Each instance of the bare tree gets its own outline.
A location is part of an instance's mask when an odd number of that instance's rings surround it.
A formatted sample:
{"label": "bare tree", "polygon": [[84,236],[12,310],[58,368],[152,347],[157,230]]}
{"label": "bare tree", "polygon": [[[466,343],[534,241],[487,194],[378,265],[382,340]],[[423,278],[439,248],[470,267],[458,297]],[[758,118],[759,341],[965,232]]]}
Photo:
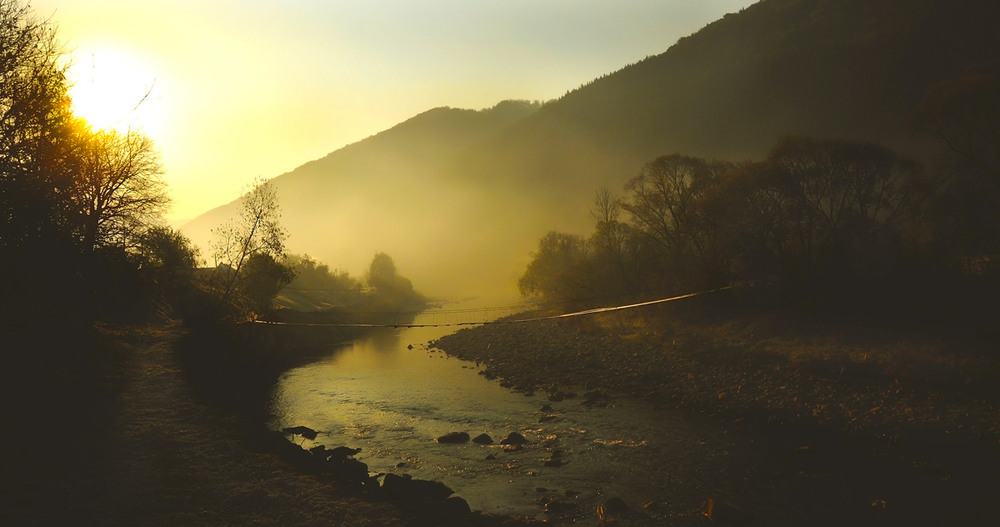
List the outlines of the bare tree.
{"label": "bare tree", "polygon": [[158,154],[151,139],[138,132],[119,133],[112,130],[87,134],[82,142],[82,166],[77,181],[76,196],[80,203],[82,231],[85,248],[116,245],[127,248],[134,241],[136,234],[153,224],[166,209],[170,201],[162,178],[163,170]]}
{"label": "bare tree", "polygon": [[608,187],[600,187],[596,193],[594,202],[590,211],[591,215],[595,222],[595,231],[590,240],[595,251],[595,255],[598,265],[605,267],[604,272],[613,282],[611,286],[618,289],[624,288],[627,280],[626,271],[626,265],[629,241],[632,231],[629,225],[620,219],[624,210],[621,202]]}
{"label": "bare tree", "polygon": [[257,255],[266,255],[277,261],[281,261],[285,253],[284,242],[288,235],[279,222],[281,215],[276,189],[273,183],[258,178],[252,185],[250,190],[242,196],[240,217],[212,231],[217,238],[213,248],[217,264],[228,266],[229,270],[223,290],[223,298],[230,299],[241,278],[244,267],[250,258]]}
{"label": "bare tree", "polygon": [[692,243],[700,252],[699,240],[695,231],[696,216],[695,207],[696,200],[713,181],[715,174],[704,159],[677,154],[660,157],[645,166],[639,175],[630,180],[626,187],[631,193],[631,199],[622,205],[631,214],[636,224],[668,251],[679,254],[687,250]]}

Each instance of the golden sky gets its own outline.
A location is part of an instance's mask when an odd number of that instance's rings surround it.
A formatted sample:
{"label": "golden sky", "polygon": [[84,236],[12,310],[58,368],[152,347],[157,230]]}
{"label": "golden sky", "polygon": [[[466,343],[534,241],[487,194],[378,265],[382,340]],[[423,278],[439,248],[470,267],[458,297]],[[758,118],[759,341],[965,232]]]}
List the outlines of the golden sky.
{"label": "golden sky", "polygon": [[71,71],[81,112],[106,126],[141,128],[158,143],[174,203],[168,219],[179,221],[235,199],[255,177],[272,178],[435,107],[487,108],[504,99],[551,100],[599,76],[667,49],[671,44],[727,13],[738,11],[755,0],[212,0],[32,0],[35,14],[52,22],[75,63]]}

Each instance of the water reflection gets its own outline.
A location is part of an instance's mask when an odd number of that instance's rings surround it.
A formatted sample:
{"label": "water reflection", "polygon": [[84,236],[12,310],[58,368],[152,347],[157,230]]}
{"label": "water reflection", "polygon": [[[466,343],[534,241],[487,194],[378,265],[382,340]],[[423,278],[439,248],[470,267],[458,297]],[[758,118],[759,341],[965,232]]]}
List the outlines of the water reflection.
{"label": "water reflection", "polygon": [[[577,495],[595,502],[603,495],[627,496],[637,502],[665,497],[671,482],[655,464],[674,450],[688,453],[701,447],[675,433],[686,425],[635,404],[605,408],[587,407],[580,398],[554,403],[539,397],[514,393],[478,375],[478,367],[427,347],[426,343],[455,329],[444,327],[385,329],[333,351],[326,359],[286,372],[275,389],[272,428],[305,425],[319,432],[317,439],[303,444],[307,448],[317,444],[363,448],[356,458],[368,464],[372,473],[407,473],[416,478],[438,480],[456,490],[474,509],[490,512],[533,515],[540,512],[539,494]],[[467,432],[473,437],[484,432],[498,441],[514,430],[521,433],[532,443],[515,452],[496,445],[438,444],[436,438],[453,431]]]}

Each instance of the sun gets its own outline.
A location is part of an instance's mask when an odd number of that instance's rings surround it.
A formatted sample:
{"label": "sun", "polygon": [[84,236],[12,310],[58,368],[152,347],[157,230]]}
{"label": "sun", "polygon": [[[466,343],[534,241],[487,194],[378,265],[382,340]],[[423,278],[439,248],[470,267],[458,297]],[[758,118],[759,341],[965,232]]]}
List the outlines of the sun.
{"label": "sun", "polygon": [[152,137],[158,134],[162,125],[162,102],[159,96],[156,75],[140,61],[123,53],[103,50],[77,54],[76,60],[67,73],[71,83],[70,94],[73,112],[98,130],[141,131]]}

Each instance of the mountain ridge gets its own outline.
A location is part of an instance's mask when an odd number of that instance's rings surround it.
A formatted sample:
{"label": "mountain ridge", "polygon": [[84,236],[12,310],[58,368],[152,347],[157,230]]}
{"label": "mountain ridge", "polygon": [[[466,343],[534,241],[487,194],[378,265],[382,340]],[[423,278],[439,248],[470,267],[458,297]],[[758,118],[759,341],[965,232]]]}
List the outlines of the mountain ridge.
{"label": "mountain ridge", "polygon": [[848,138],[877,142],[917,158],[935,150],[926,140],[913,134],[910,122],[914,108],[930,85],[956,77],[966,66],[1000,56],[1000,7],[973,0],[764,0],[711,23],[659,53],[598,78],[546,103],[511,103],[488,110],[433,109],[275,178],[291,237],[288,247],[294,252],[307,252],[334,266],[357,269],[364,253],[389,252],[418,288],[468,292],[501,285],[509,292],[538,239],[548,230],[585,233],[589,228],[588,206],[601,185],[616,191],[655,156],[676,152],[735,161],[760,158],[785,133]]}

